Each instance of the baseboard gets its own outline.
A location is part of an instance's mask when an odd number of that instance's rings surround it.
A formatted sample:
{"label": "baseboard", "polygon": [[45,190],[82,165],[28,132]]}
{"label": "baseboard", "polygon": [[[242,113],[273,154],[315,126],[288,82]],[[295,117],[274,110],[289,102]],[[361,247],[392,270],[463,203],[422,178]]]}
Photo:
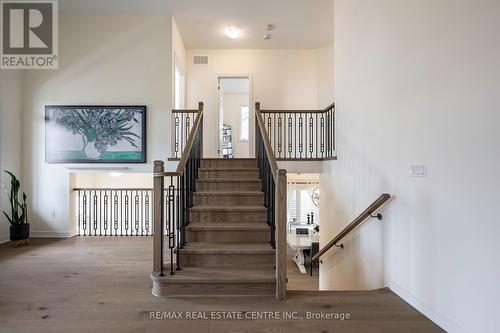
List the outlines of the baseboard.
{"label": "baseboard", "polygon": [[436,311],[429,306],[424,302],[417,297],[413,295],[401,286],[394,282],[390,282],[389,287],[392,291],[420,312],[439,326],[446,331],[450,333],[470,333],[455,322],[444,315]]}
{"label": "baseboard", "polygon": [[11,239],[10,238],[8,234],[4,235],[0,235],[0,244],[2,244],[7,242]]}
{"label": "baseboard", "polygon": [[70,232],[64,231],[65,232],[57,231],[31,231],[30,234],[30,238],[69,238],[73,235]]}

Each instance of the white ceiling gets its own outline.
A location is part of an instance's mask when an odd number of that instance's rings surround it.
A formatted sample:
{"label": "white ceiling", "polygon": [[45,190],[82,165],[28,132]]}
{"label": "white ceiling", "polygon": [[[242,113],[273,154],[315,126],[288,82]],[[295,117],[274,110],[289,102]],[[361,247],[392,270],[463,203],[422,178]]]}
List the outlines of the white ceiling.
{"label": "white ceiling", "polygon": [[[173,14],[187,48],[315,48],[323,46],[333,41],[333,0],[59,0],[60,12],[77,15],[141,14],[152,15]],[[242,36],[234,41],[224,36],[224,28],[229,25],[235,25],[242,29]],[[275,24],[275,29],[271,32],[272,38],[266,42],[263,38],[267,24]]]}

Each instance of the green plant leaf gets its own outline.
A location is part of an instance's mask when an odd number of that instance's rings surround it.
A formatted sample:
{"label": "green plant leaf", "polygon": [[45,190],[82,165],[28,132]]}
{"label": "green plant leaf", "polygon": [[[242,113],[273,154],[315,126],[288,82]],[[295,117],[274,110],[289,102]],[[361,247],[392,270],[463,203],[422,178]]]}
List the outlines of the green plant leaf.
{"label": "green plant leaf", "polygon": [[3,213],[6,217],[10,223],[10,224],[14,225],[13,221],[12,220],[7,214],[5,211],[2,211]]}

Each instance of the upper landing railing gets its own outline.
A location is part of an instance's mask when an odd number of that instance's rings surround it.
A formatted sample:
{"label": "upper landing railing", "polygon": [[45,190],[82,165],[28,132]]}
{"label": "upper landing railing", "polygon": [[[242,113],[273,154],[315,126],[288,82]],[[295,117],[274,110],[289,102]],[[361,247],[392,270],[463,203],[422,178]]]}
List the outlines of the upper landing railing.
{"label": "upper landing railing", "polygon": [[335,137],[335,104],[332,104],[323,110],[264,110],[260,108],[260,102],[255,103],[256,112],[261,114],[269,139],[271,145],[278,161],[323,160],[336,160]]}

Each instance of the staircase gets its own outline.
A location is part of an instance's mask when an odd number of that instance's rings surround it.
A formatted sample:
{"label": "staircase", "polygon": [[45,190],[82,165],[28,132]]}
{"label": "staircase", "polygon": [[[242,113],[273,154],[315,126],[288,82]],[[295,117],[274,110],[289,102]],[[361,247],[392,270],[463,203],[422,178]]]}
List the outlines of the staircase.
{"label": "staircase", "polygon": [[256,159],[202,159],[196,183],[196,190],[193,194],[193,206],[190,210],[190,220],[186,228],[186,243],[179,253],[181,269],[170,275],[168,268],[164,276],[152,273],[154,296],[274,296],[276,292],[276,275],[275,270],[276,260],[275,251],[270,243],[270,228],[267,223],[267,209],[264,205],[264,195]]}

